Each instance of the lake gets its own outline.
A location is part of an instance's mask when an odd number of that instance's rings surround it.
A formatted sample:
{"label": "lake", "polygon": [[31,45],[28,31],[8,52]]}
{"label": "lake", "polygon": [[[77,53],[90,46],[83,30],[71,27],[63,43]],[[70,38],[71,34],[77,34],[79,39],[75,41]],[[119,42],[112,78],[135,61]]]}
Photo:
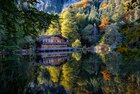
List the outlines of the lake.
{"label": "lake", "polygon": [[11,55],[1,56],[0,62],[0,84],[1,82],[0,89],[1,94],[140,94],[140,70],[139,66],[140,66],[139,58],[137,58],[139,54],[134,56],[136,56],[136,58],[122,54],[116,51],[111,51],[105,54],[100,54],[92,52],[85,52],[85,53],[78,51],[80,52],[64,52],[66,53],[60,52],[44,53],[40,53],[33,55]]}

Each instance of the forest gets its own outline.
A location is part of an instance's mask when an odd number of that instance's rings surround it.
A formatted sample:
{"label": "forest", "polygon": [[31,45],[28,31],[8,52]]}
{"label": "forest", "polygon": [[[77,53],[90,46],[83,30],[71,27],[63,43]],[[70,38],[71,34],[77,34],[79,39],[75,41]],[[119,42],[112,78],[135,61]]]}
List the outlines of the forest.
{"label": "forest", "polygon": [[37,1],[27,0],[28,4],[25,7],[24,3],[26,0],[21,0],[21,4],[15,4],[18,3],[14,0],[10,0],[12,1],[5,0],[7,1],[1,1],[1,5],[0,12],[1,10],[0,19],[1,24],[0,22],[1,31],[0,38],[1,50],[12,50],[33,47],[35,41],[39,36],[43,35],[47,35],[60,34],[65,37],[69,38],[71,41],[70,45],[77,48],[78,47],[82,47],[84,46],[89,47],[104,43],[119,49],[119,51],[132,49],[134,48],[135,49],[139,48],[139,32],[140,28],[139,23],[139,2],[136,0],[127,0],[127,2],[120,1],[116,0],[105,0],[101,2],[99,2],[95,0],[82,0],[73,4],[68,7],[64,8],[62,12],[58,14],[50,14],[39,11],[35,8]]}
{"label": "forest", "polygon": [[[0,86],[0,93],[5,94],[11,92],[11,94],[44,94],[43,92],[49,91],[54,93],[48,93],[51,94],[117,94],[139,94],[140,88],[140,79],[139,81],[140,74],[139,70],[140,48],[140,2],[139,0],[75,0],[76,1],[68,6],[62,8],[62,4],[58,4],[57,8],[52,5],[49,10],[56,10],[59,6],[58,12],[54,13],[46,12],[37,9],[36,6],[41,0],[0,0],[0,82],[3,86]],[[35,45],[36,40],[42,36],[47,35],[54,35],[59,34],[69,39],[70,41],[69,46],[78,49],[82,52],[75,52],[69,57],[71,59],[59,67],[35,65],[36,59],[35,49],[36,43]],[[108,48],[110,52],[106,51],[93,53],[93,49],[101,46]],[[31,53],[29,57],[21,55],[23,49],[31,49]],[[29,85],[30,85],[33,81],[35,85],[32,89]],[[66,92],[60,93],[61,89]],[[58,2],[62,2],[63,0]]]}

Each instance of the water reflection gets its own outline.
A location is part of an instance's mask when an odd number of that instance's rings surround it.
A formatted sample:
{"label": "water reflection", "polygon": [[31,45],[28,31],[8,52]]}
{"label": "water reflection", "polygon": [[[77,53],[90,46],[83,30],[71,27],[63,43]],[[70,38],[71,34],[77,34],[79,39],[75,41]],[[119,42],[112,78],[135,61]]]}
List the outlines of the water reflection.
{"label": "water reflection", "polygon": [[1,56],[0,59],[0,85],[1,83],[0,88],[0,94],[21,94],[24,90],[32,78],[33,77],[32,72],[32,68],[33,70],[32,64],[33,60],[31,60],[31,57],[27,56],[21,57],[23,56],[17,55],[4,55],[6,56]]}
{"label": "water reflection", "polygon": [[53,66],[59,66],[68,61],[69,57],[68,59],[69,56],[67,55],[70,53],[62,52],[50,52],[46,53],[38,53],[37,56],[37,62],[40,64],[48,66],[48,65]]}
{"label": "water reflection", "polygon": [[1,59],[1,67],[0,72],[1,74],[0,81],[2,85],[0,86],[2,94],[9,92],[11,92],[15,94],[23,93],[28,94],[127,94],[125,93],[132,94],[140,94],[140,67],[139,69],[140,64],[138,58],[125,58],[128,56],[118,53],[120,52],[118,52],[113,51],[106,54],[86,53],[87,54],[73,52],[75,53],[39,53],[36,57],[22,56],[15,56],[15,55],[5,57],[8,59]]}

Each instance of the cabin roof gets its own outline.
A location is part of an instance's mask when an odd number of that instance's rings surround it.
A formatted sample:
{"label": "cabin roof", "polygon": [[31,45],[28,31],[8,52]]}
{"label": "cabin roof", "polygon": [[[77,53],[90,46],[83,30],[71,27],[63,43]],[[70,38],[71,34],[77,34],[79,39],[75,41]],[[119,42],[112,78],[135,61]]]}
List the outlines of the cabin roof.
{"label": "cabin roof", "polygon": [[48,39],[52,37],[58,37],[62,38],[66,40],[68,40],[68,39],[59,34],[54,34],[56,35],[48,35],[50,36],[46,35],[42,36],[36,40],[38,41],[42,41],[44,39]]}

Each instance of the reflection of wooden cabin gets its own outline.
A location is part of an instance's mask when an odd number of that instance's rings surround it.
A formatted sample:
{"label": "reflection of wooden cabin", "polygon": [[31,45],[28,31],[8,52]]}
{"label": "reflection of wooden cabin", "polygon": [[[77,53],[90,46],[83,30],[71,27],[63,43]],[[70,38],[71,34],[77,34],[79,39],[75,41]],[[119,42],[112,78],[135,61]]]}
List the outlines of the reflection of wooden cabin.
{"label": "reflection of wooden cabin", "polygon": [[43,36],[36,41],[37,46],[37,50],[43,51],[46,50],[44,51],[48,50],[46,51],[50,50],[54,50],[52,51],[57,50],[57,51],[60,50],[72,50],[72,48],[68,47],[69,41],[68,39],[58,34],[54,35],[48,36]]}
{"label": "reflection of wooden cabin", "polygon": [[56,54],[50,53],[41,53],[40,56],[41,57],[37,59],[39,59],[38,62],[39,63],[46,66],[50,65],[51,66],[59,66],[63,64],[67,61],[68,61],[68,54],[66,53],[54,53]]}
{"label": "reflection of wooden cabin", "polygon": [[67,57],[53,57],[49,58],[43,58],[42,61],[43,66],[44,65],[48,65],[57,66],[61,65],[67,61]]}

